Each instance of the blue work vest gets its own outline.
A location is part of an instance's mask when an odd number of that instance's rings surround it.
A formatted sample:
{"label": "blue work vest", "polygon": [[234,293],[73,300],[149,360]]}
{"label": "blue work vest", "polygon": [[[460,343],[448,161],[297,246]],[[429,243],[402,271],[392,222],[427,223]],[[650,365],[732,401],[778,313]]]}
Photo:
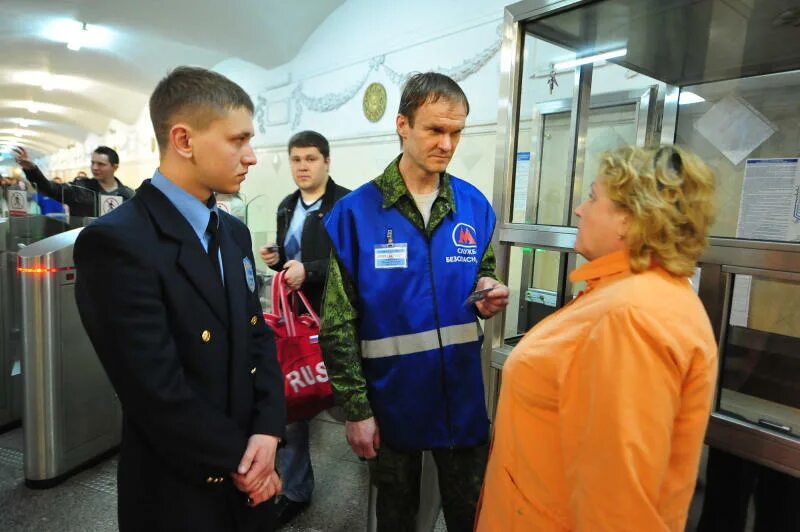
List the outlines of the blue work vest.
{"label": "blue work vest", "polygon": [[[482,333],[472,306],[463,305],[475,286],[482,257],[490,242],[496,218],[490,204],[477,188],[455,177],[450,177],[456,212],[450,212],[436,228],[430,239],[395,207],[382,208],[383,196],[374,182],[367,183],[338,202],[326,218],[326,227],[339,260],[351,278],[358,293],[357,307],[363,369],[367,382],[369,400],[379,427],[382,441],[395,450],[413,450],[481,445],[488,441],[488,420],[485,408],[481,361]],[[377,249],[391,242],[394,252],[391,260],[384,260]],[[405,267],[384,267],[403,265],[402,243],[406,245]]]}

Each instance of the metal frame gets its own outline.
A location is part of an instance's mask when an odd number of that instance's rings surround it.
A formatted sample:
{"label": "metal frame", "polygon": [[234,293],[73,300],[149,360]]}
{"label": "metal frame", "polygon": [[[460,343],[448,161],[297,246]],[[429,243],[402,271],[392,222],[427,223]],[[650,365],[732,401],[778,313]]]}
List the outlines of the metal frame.
{"label": "metal frame", "polygon": [[[575,266],[574,246],[577,230],[571,227],[511,223],[511,199],[521,92],[521,65],[526,23],[569,9],[576,8],[591,1],[558,1],[532,0],[508,6],[505,11],[501,57],[500,104],[498,115],[498,138],[495,163],[494,205],[499,215],[498,228],[493,239],[498,261],[498,272],[501,278],[508,279],[511,246],[529,246],[565,253],[567,260],[562,259],[559,285],[560,305],[569,290],[567,272]],[[731,302],[733,274],[743,274],[800,282],[800,244],[711,237],[709,247],[699,262],[702,272],[698,293],[706,308],[719,344],[724,349]],[[708,443],[778,470],[800,477],[800,442],[791,437],[714,412],[706,435]],[[571,222],[569,215],[575,205],[575,193],[582,180],[589,107],[598,107],[598,98],[590,102],[592,67],[585,65],[576,69],[575,90],[572,100],[549,102],[539,108],[542,115],[571,109],[570,126],[572,149],[569,155],[568,168],[572,175],[567,184],[564,220]],[[660,83],[644,92],[634,95],[637,105],[637,144],[675,143],[680,87]],[[504,314],[487,322],[486,361],[499,370],[511,349],[503,344]],[[494,413],[494,402],[500,382],[499,372],[495,371],[488,380],[490,413]],[[537,188],[541,172],[535,171]],[[529,202],[539,196],[528,193]],[[536,206],[529,206],[530,212],[535,212]]]}
{"label": "metal frame", "polygon": [[[514,163],[517,144],[513,126],[519,117],[519,108],[522,70],[521,68],[524,37],[517,17],[506,7],[502,31],[502,41],[500,55],[500,94],[497,121],[498,139],[495,156],[495,180],[493,190],[493,205],[501,223],[510,220],[511,208],[510,200],[512,192],[511,187],[513,180]],[[484,382],[492,382],[490,364],[492,349],[502,345],[506,312],[502,312],[497,316],[485,322],[485,339],[482,350],[482,366]],[[508,279],[510,252],[509,248],[500,246],[499,235],[496,230],[491,240],[496,253],[496,271],[501,279]],[[487,407],[494,399],[496,392],[490,385],[486,398]]]}
{"label": "metal frame", "polygon": [[642,94],[637,104],[636,141],[636,146],[644,146],[652,144],[656,129],[655,124],[657,113],[658,85],[653,85]]}
{"label": "metal frame", "polygon": [[[762,278],[800,282],[800,244],[724,238],[712,238],[710,246],[698,263],[702,270],[699,293],[711,321],[720,350],[720,370],[723,364],[729,331],[728,323],[733,287],[733,276],[737,274],[754,275]],[[800,477],[800,440],[715,411],[711,416],[706,438],[708,444],[788,474]],[[718,393],[723,384],[718,381]]]}
{"label": "metal frame", "polygon": [[[571,224],[571,215],[579,200],[575,195],[575,190],[581,190],[584,170],[586,140],[589,118],[591,90],[593,67],[590,63],[576,68],[575,77],[575,87],[570,118],[570,137],[572,141],[572,148],[569,153],[567,164],[568,177],[565,184],[565,199],[562,219]],[[570,174],[573,179],[568,179]]]}

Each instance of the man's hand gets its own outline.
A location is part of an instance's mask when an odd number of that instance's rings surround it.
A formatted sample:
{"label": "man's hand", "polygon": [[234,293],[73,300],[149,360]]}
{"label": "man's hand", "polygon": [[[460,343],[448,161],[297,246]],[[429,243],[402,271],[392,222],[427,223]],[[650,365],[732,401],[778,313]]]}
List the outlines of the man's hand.
{"label": "man's hand", "polygon": [[288,260],[284,266],[284,276],[285,284],[292,290],[298,290],[302,285],[306,277],[306,273],[304,265],[300,262],[295,260]]}
{"label": "man's hand", "polygon": [[261,247],[259,251],[260,256],[267,266],[272,266],[278,263],[280,259],[278,248],[276,243],[272,243]]}
{"label": "man's hand", "polygon": [[253,502],[262,502],[273,496],[280,491],[281,485],[274,468],[278,438],[269,435],[255,434],[249,438],[247,447],[238,468],[237,472],[231,475],[236,488],[247,494]]}
{"label": "man's hand", "polygon": [[27,170],[31,169],[35,166],[29,157],[26,150],[22,146],[18,146],[13,148],[14,156],[15,160],[23,169]]}
{"label": "man's hand", "polygon": [[487,319],[504,309],[508,303],[509,290],[506,286],[496,280],[489,277],[481,277],[478,281],[475,290],[477,291],[489,288],[492,288],[483,299],[476,302],[475,305],[481,317]]}
{"label": "man's hand", "polygon": [[376,424],[374,416],[364,420],[355,422],[346,421],[345,425],[347,441],[356,455],[362,458],[369,459],[373,458],[377,455],[376,451],[380,448],[380,439],[379,430]]}
{"label": "man's hand", "polygon": [[268,500],[276,495],[280,494],[282,490],[282,483],[276,471],[273,470],[268,479],[258,488],[253,491],[247,493],[248,500],[248,504],[253,507]]}

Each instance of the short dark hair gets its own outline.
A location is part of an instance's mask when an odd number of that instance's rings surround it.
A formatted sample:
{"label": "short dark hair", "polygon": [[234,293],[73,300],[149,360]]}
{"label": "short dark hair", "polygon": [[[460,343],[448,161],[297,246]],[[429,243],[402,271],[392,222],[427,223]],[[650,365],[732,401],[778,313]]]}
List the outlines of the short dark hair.
{"label": "short dark hair", "polygon": [[467,116],[469,112],[469,102],[461,87],[451,78],[445,75],[433,72],[418,73],[410,77],[404,85],[400,102],[398,113],[406,117],[412,128],[414,124],[414,117],[416,110],[426,103],[435,103],[440,99],[444,99],[454,103],[463,103]]}
{"label": "short dark hair", "polygon": [[297,133],[291,137],[288,143],[288,151],[291,152],[292,148],[299,147],[299,148],[312,147],[316,147],[320,152],[324,159],[328,159],[330,153],[329,142],[323,135],[315,131],[309,130],[305,130]]}
{"label": "short dark hair", "polygon": [[254,114],[254,106],[250,97],[240,86],[221,74],[199,67],[180,66],[173,70],[159,82],[150,98],[149,105],[151,119],[160,150],[167,147],[170,128],[179,119],[187,120],[193,126],[202,130],[215,120],[223,116],[227,111],[244,108]]}
{"label": "short dark hair", "polygon": [[98,146],[93,153],[104,155],[106,155],[111,165],[119,165],[119,156],[117,152],[113,149],[109,147],[105,146]]}

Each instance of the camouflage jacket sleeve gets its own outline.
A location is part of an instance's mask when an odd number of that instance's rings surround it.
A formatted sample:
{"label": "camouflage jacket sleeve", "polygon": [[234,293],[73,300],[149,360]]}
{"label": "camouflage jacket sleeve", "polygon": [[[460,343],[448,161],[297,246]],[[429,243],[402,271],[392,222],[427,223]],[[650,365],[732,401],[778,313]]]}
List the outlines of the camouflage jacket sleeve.
{"label": "camouflage jacket sleeve", "polygon": [[356,303],[357,295],[354,286],[336,257],[332,254],[329,267],[322,309],[322,320],[320,334],[320,342],[324,360],[337,403],[343,407],[348,421],[360,421],[373,416],[367,395],[366,381],[361,364],[360,341],[358,336]]}
{"label": "camouflage jacket sleeve", "polygon": [[495,273],[496,265],[496,259],[491,242],[490,242],[482,258],[478,274],[476,281],[482,277],[489,277],[499,281]]}

